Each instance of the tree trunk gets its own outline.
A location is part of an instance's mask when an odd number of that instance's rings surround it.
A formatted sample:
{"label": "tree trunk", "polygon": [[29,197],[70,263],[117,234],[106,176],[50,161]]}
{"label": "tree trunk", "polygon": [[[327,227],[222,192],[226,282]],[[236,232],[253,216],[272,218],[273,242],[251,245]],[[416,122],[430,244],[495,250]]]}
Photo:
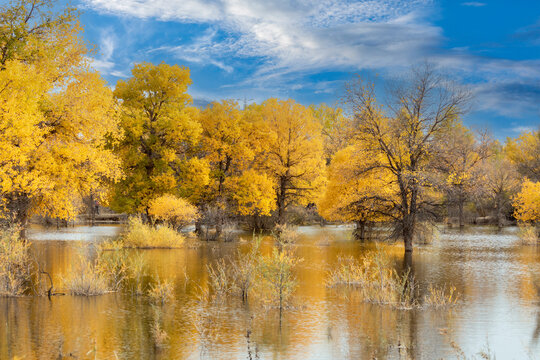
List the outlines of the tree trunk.
{"label": "tree trunk", "polygon": [[413,248],[413,243],[415,227],[415,215],[411,214],[405,216],[402,223],[403,228],[402,233],[404,243],[405,253],[409,253],[412,254]]}
{"label": "tree trunk", "polygon": [[356,228],[354,232],[354,236],[356,240],[358,240],[362,242],[364,242],[366,238],[365,236],[365,232],[366,222],[364,221],[356,221]]}

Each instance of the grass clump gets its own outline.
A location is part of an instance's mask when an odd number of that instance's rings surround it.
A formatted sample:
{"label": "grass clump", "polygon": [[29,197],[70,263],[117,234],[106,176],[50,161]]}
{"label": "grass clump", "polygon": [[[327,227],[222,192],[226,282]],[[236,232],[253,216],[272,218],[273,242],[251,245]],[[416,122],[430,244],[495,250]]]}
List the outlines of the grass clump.
{"label": "grass clump", "polygon": [[456,287],[454,286],[447,287],[443,286],[438,287],[430,284],[428,288],[428,293],[424,297],[424,305],[432,307],[443,307],[454,306],[458,303],[460,296],[456,291]]}
{"label": "grass clump", "polygon": [[157,284],[151,285],[148,291],[148,295],[151,301],[156,304],[160,304],[162,306],[169,302],[174,301],[174,292],[173,283],[167,280],[162,282],[158,278]]}
{"label": "grass clump", "polygon": [[519,226],[518,235],[521,240],[523,244],[532,245],[538,244],[539,241],[538,230],[535,226],[528,224],[523,224]]}
{"label": "grass clump", "polygon": [[113,291],[109,284],[109,280],[107,274],[104,273],[103,268],[100,266],[98,258],[94,261],[90,261],[82,258],[77,268],[73,271],[71,271],[69,276],[64,279],[64,287],[73,295],[93,296],[100,295]]}
{"label": "grass clump", "polygon": [[152,318],[152,322],[150,330],[154,344],[155,349],[162,349],[166,347],[166,343],[169,337],[167,332],[163,329],[162,324],[162,318],[163,316],[161,308],[156,306],[152,306],[152,312],[153,310]]}
{"label": "grass clump", "polygon": [[291,225],[285,224],[277,224],[274,229],[274,236],[277,241],[279,246],[287,245],[296,243],[299,237],[297,227]]}
{"label": "grass clump", "polygon": [[[326,286],[333,287],[343,286],[360,290],[361,298],[366,302],[391,306],[396,308],[407,309],[417,308],[421,306],[418,300],[418,287],[413,276],[407,271],[400,274],[392,267],[389,256],[382,251],[378,250],[367,254],[358,260],[351,257],[345,258],[340,258],[338,267],[330,271]],[[459,298],[455,287],[436,287],[430,284],[423,302],[425,306],[437,307],[457,305]]]}
{"label": "grass clump", "polygon": [[279,309],[280,319],[284,309],[289,302],[296,287],[297,283],[292,271],[295,265],[303,260],[298,258],[290,252],[286,250],[279,251],[274,248],[272,252],[271,256],[261,259],[260,268],[260,275],[263,287],[268,291],[268,299]]}
{"label": "grass clump", "polygon": [[19,296],[27,292],[30,286],[32,276],[35,268],[29,254],[30,244],[21,240],[18,235],[18,232],[14,230],[7,230],[0,233],[0,296]]}
{"label": "grass clump", "polygon": [[173,227],[166,224],[163,224],[156,227],[148,224],[144,224],[140,218],[136,217],[132,217],[129,221],[127,230],[121,239],[123,247],[132,248],[176,248],[181,247],[184,241],[184,237],[176,231]]}

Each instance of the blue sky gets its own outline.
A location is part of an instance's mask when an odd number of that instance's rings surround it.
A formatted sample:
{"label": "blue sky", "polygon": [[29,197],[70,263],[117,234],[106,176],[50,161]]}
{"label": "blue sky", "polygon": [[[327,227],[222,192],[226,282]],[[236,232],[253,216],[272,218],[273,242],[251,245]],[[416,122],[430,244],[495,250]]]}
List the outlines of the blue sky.
{"label": "blue sky", "polygon": [[463,118],[466,124],[476,127],[490,127],[497,139],[517,135],[520,131],[539,127],[540,121],[540,1],[528,0],[499,1],[435,0],[378,0],[372,1],[302,0],[296,1],[270,0],[78,0],[74,4],[84,11],[81,19],[85,29],[85,37],[99,48],[93,64],[113,86],[118,79],[128,77],[133,64],[142,61],[175,63],[190,67],[193,83],[189,91],[198,104],[224,98],[242,99],[259,102],[269,97],[292,98],[304,104],[325,102],[333,105],[340,99],[344,82],[354,74],[377,74],[384,79],[390,79],[405,71],[413,64],[428,61],[450,74],[459,82],[470,86],[476,97],[471,112]]}

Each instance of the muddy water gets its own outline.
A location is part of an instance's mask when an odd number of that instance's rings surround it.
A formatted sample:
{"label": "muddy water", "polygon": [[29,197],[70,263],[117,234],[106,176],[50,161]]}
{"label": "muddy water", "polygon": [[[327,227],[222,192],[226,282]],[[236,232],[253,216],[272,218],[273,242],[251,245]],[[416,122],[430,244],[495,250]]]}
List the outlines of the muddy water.
{"label": "muddy water", "polygon": [[[417,247],[413,259],[415,277],[424,289],[427,283],[454,285],[461,296],[461,305],[450,310],[395,310],[361,302],[355,294],[327,288],[325,282],[327,269],[335,265],[340,255],[359,256],[374,245],[364,245],[350,240],[351,230],[345,227],[306,227],[300,229],[301,236],[294,252],[305,260],[296,267],[298,284],[293,307],[286,311],[280,328],[277,311],[254,301],[247,305],[232,301],[208,305],[200,300],[200,292],[208,286],[206,266],[223,257],[235,256],[238,247],[245,252],[250,246],[250,235],[235,243],[207,243],[182,249],[132,251],[143,255],[146,261],[147,281],[158,278],[174,280],[176,301],[162,309],[161,323],[168,336],[164,349],[156,350],[151,335],[154,311],[147,298],[124,292],[93,297],[72,296],[0,298],[0,359],[49,359],[71,355],[80,359],[336,359],[406,358],[421,359],[456,358],[455,342],[468,357],[488,348],[499,359],[540,358],[540,308],[532,277],[540,272],[540,251],[535,247],[521,245],[513,228],[498,232],[492,228],[473,227],[463,231],[445,230],[433,245]],[[116,227],[79,227],[59,230],[33,229],[31,235],[34,250],[42,267],[51,273],[57,285],[85,250],[85,245],[116,235],[120,229]],[[386,247],[398,268],[402,266],[402,247]],[[269,252],[273,242],[267,238],[262,245],[262,252]]]}

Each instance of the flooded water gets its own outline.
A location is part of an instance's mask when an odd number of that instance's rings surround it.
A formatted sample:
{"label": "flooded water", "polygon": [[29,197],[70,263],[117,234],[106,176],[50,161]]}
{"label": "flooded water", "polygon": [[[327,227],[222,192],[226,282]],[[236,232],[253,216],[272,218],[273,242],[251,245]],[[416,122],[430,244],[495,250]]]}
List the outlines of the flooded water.
{"label": "flooded water", "polygon": [[[325,287],[327,270],[335,265],[340,255],[359,256],[374,245],[366,245],[350,240],[351,230],[345,227],[304,227],[294,252],[305,260],[295,268],[298,284],[293,307],[285,312],[281,327],[277,311],[252,301],[249,306],[233,301],[210,305],[198,301],[200,292],[208,286],[207,265],[223,257],[235,256],[238,247],[246,251],[250,244],[249,234],[236,243],[209,243],[172,250],[134,250],[145,258],[147,277],[174,280],[176,301],[162,309],[163,328],[168,334],[165,349],[155,349],[151,334],[154,310],[146,297],[123,292],[91,297],[75,296],[0,298],[0,359],[55,359],[61,354],[82,359],[314,359],[425,359],[456,358],[458,352],[452,345],[453,341],[468,357],[488,348],[499,359],[539,359],[540,307],[532,277],[540,272],[540,253],[537,247],[521,245],[513,227],[500,232],[488,227],[472,227],[463,231],[445,230],[433,245],[418,246],[413,256],[413,271],[420,284],[454,285],[462,296],[460,305],[451,309],[396,310],[381,306],[363,303],[353,294]],[[121,228],[111,226],[69,228],[58,231],[34,229],[30,232],[34,251],[42,268],[51,273],[57,285],[77,260],[85,244],[116,236]],[[395,267],[402,266],[402,246],[385,248],[395,260]],[[261,251],[268,253],[272,245],[271,239],[265,239]]]}

